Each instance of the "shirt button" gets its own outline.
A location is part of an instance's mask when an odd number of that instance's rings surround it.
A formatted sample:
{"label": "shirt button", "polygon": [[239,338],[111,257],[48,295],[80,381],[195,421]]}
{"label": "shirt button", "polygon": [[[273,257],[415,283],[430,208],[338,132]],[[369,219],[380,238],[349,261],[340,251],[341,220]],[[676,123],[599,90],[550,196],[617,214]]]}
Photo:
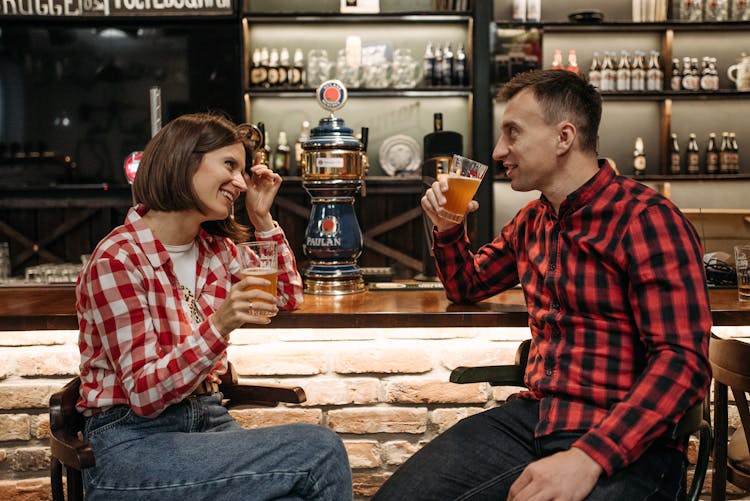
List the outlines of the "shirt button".
{"label": "shirt button", "polygon": [[549,265],[549,270],[551,271],[555,271],[556,267],[557,266],[553,263]]}
{"label": "shirt button", "polygon": [[546,375],[548,376],[552,376],[553,371],[550,369],[546,369],[545,372]]}
{"label": "shirt button", "polygon": [[554,310],[559,310],[560,304],[556,302],[552,302],[554,303],[551,303],[551,308]]}

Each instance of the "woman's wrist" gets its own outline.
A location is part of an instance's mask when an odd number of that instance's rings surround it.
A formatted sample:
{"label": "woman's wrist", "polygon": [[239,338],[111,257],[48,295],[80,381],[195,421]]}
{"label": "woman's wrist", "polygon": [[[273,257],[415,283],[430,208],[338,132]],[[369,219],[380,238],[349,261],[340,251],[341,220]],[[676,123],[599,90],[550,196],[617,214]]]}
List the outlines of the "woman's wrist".
{"label": "woman's wrist", "polygon": [[251,224],[252,224],[256,232],[265,232],[275,229],[276,225],[273,219],[269,213],[265,216],[261,217],[250,217]]}

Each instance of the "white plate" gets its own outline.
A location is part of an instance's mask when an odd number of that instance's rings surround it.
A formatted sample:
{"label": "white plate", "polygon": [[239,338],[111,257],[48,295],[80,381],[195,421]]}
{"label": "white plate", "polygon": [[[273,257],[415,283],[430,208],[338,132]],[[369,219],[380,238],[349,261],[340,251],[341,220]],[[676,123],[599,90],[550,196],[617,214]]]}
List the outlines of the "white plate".
{"label": "white plate", "polygon": [[405,135],[395,135],[385,139],[382,144],[379,150],[379,160],[382,170],[387,174],[393,176],[410,174],[419,170],[422,162],[422,156],[421,149],[416,140],[409,136]]}

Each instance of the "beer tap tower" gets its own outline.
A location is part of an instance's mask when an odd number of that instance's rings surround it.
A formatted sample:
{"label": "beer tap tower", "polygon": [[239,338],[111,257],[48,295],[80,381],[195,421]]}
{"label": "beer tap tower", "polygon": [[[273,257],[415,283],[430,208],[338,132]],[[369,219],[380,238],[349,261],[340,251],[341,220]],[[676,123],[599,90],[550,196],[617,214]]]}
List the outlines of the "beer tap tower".
{"label": "beer tap tower", "polygon": [[368,129],[363,126],[361,141],[354,137],[352,129],[346,127],[343,120],[334,116],[333,112],[343,107],[347,99],[347,90],[339,80],[330,80],[323,83],[316,91],[317,102],[331,114],[319,120],[318,126],[312,129],[309,140],[302,143],[301,166],[303,186],[311,198],[312,207],[303,245],[304,254],[309,258],[309,265],[303,269],[304,292],[314,294],[339,295],[363,292],[365,288],[361,270],[356,261],[362,252],[363,238],[354,208],[355,196],[363,186],[368,164],[366,152]]}

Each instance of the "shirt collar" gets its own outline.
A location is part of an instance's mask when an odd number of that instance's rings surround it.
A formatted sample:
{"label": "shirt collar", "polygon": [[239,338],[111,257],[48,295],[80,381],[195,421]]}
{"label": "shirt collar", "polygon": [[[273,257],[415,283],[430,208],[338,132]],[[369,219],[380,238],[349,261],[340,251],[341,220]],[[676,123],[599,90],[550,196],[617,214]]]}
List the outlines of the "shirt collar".
{"label": "shirt collar", "polygon": [[[143,217],[149,210],[142,204],[139,204],[129,210],[125,220],[125,225],[128,227],[133,239],[137,245],[141,247],[146,256],[153,267],[162,267],[170,258],[169,254],[162,243],[156,239],[150,227],[144,222]],[[200,227],[198,236],[199,244],[199,248],[204,247],[215,238]]]}
{"label": "shirt collar", "polygon": [[[599,170],[589,180],[576,190],[567,196],[560,206],[558,217],[562,217],[566,215],[574,212],[588,203],[611,183],[616,175],[612,166],[608,160],[604,159],[598,159]],[[552,205],[543,194],[541,198],[545,206],[552,210]]]}

